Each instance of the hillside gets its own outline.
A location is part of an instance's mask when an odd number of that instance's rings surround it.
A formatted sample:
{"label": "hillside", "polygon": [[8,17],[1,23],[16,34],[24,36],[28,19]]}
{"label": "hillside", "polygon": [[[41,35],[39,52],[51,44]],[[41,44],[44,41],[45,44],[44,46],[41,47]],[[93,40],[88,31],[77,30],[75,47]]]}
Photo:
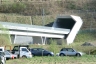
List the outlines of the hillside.
{"label": "hillside", "polygon": [[[56,17],[57,16],[61,14],[64,15],[77,15],[82,17],[80,18],[82,18],[84,22],[82,28],[83,29],[95,29],[96,27],[96,15],[95,17],[96,13],[95,11],[96,9],[95,5],[96,0],[79,0],[81,1],[73,0],[54,0],[56,1],[52,0],[51,1],[49,0],[37,0],[39,1],[35,0],[2,0],[1,2],[0,0],[1,5],[0,3],[0,12],[5,14],[5,19],[4,17],[1,13],[0,16],[3,16],[3,18],[0,18],[1,21],[6,21],[6,17],[7,19],[7,20],[11,22],[22,23],[30,24],[39,25],[45,25],[51,22],[53,22]],[[24,17],[24,18],[20,18],[18,19],[22,19],[23,20],[19,20],[13,17],[18,15],[18,17],[22,16],[23,17]],[[25,17],[24,16],[30,16],[30,18],[27,18],[25,22],[24,20],[25,20]],[[6,16],[6,14],[10,14],[10,16]],[[31,17],[31,21],[29,21],[30,19]],[[12,13],[12,17],[11,15]],[[16,15],[13,15],[14,14]]]}
{"label": "hillside", "polygon": [[52,22],[54,22],[54,21],[58,15],[76,15],[80,16],[83,20],[83,22],[84,20],[83,25],[79,33],[76,37],[75,42],[81,42],[82,40],[82,43],[87,42],[91,42],[95,43],[96,42],[95,37],[96,39],[96,24],[95,26],[96,22],[96,9],[95,4],[96,6],[95,2],[96,2],[95,0],[79,0],[81,1],[73,0],[63,0],[59,1],[61,0],[57,1],[59,0],[51,1],[53,0],[49,1],[50,0],[43,1],[39,0],[41,1],[37,0],[39,1],[33,0],[35,1],[27,0],[21,0],[23,1],[19,0],[21,1],[17,0],[3,0],[0,5],[0,21],[9,22],[17,23],[26,24],[40,25],[44,25],[48,24]]}
{"label": "hillside", "polygon": [[0,13],[0,21],[9,22],[15,23],[26,24],[32,24],[31,20],[32,22],[31,17],[32,16],[26,16],[18,14],[14,14],[10,13],[11,14],[7,13],[9,14],[4,13]]}

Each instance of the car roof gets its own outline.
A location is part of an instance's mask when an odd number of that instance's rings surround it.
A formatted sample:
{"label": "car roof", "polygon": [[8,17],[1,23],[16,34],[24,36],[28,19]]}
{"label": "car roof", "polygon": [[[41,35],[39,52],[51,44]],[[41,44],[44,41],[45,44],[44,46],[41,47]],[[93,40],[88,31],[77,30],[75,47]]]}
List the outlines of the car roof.
{"label": "car roof", "polygon": [[74,49],[72,48],[61,48],[64,49]]}
{"label": "car roof", "polygon": [[39,48],[30,48],[30,50],[38,49],[42,49],[45,50],[47,49]]}
{"label": "car roof", "polygon": [[32,49],[44,49],[42,48],[29,48]]}
{"label": "car roof", "polygon": [[17,45],[15,46],[13,47],[27,47],[29,50],[29,45]]}

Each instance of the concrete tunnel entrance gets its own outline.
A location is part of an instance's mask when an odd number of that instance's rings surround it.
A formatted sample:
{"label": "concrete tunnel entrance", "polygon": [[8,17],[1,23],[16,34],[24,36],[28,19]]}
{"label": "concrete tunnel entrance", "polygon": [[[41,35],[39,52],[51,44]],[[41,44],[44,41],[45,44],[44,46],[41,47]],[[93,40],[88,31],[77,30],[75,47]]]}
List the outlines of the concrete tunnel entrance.
{"label": "concrete tunnel entrance", "polygon": [[70,29],[70,30],[69,34],[64,34],[65,37],[63,38],[66,39],[67,44],[73,43],[74,39],[75,39],[76,35],[80,29],[83,23],[82,19],[78,16],[70,15],[66,16],[57,16],[56,20],[55,21],[52,26],[54,28],[68,29]]}
{"label": "concrete tunnel entrance", "polygon": [[71,30],[75,23],[75,21],[73,19],[69,18],[58,18],[56,23],[58,28],[62,28],[69,29]]}
{"label": "concrete tunnel entrance", "polygon": [[[73,30],[72,29],[76,22],[71,18],[58,18],[56,22],[56,28],[60,28],[67,29]],[[69,34],[65,34],[64,40],[65,39],[66,39],[68,35]]]}

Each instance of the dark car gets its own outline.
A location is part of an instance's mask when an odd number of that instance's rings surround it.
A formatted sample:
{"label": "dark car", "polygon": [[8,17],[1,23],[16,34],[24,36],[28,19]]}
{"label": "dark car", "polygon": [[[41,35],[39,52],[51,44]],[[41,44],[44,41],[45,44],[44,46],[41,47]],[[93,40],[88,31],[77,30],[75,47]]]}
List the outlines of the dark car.
{"label": "dark car", "polygon": [[34,48],[30,49],[32,55],[35,56],[54,56],[54,53],[44,49],[40,48]]}

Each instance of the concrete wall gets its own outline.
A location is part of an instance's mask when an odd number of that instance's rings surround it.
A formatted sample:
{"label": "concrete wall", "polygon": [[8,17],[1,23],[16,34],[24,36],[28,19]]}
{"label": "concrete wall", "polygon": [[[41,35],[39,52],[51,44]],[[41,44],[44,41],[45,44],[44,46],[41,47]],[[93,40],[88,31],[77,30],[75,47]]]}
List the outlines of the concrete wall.
{"label": "concrete wall", "polygon": [[37,37],[33,36],[33,44],[42,44],[42,40],[41,37]]}
{"label": "concrete wall", "polygon": [[33,38],[29,36],[19,36],[17,34],[14,40],[14,44],[32,44],[33,42]]}

